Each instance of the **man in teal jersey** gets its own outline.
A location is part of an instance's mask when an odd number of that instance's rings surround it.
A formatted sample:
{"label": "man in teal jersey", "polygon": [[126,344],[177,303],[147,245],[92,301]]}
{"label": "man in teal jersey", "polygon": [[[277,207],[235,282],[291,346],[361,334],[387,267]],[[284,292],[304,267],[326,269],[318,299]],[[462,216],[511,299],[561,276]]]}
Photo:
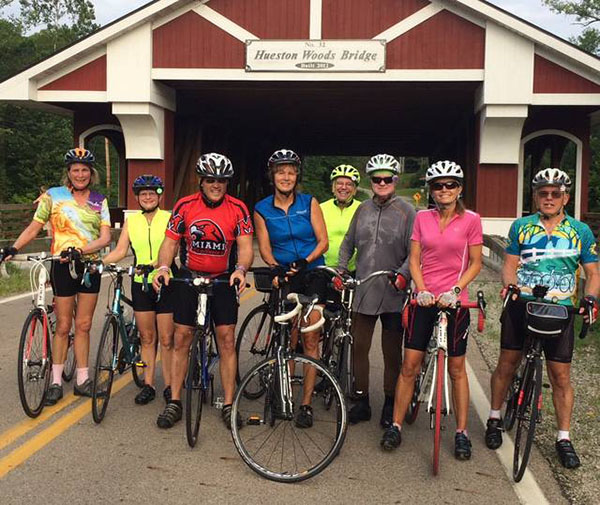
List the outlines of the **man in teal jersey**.
{"label": "man in teal jersey", "polygon": [[[547,298],[557,300],[559,304],[572,306],[576,300],[579,265],[583,267],[586,279],[583,304],[591,309],[590,324],[594,322],[597,312],[596,296],[600,290],[600,275],[598,271],[598,258],[594,236],[588,226],[566,214],[565,207],[569,200],[571,181],[567,173],[555,168],[548,168],[539,172],[533,179],[534,197],[538,212],[532,215],[518,219],[511,226],[502,274],[502,280],[506,290],[511,284],[520,290],[520,299],[533,300],[532,289],[537,285],[548,287]],[[573,352],[574,339],[573,320],[572,315],[568,327],[559,338],[545,341],[543,347],[547,362],[548,375],[551,383],[558,430],[556,449],[562,465],[567,468],[577,468],[581,464],[570,439],[569,431],[574,400],[574,394],[570,379],[570,368]],[[502,317],[501,351],[498,363],[491,379],[492,401],[485,437],[487,448],[496,449],[502,444],[502,422],[500,418],[500,411],[509,384],[521,358],[525,334],[525,303],[518,299]]]}
{"label": "man in teal jersey", "polygon": [[[347,231],[353,216],[360,203],[355,197],[360,179],[360,173],[356,168],[350,165],[339,165],[332,170],[330,177],[334,198],[320,204],[326,224],[329,242],[329,250],[324,254],[326,266],[337,267],[339,250],[341,244]],[[350,260],[348,267],[350,271],[355,271],[355,257]]]}

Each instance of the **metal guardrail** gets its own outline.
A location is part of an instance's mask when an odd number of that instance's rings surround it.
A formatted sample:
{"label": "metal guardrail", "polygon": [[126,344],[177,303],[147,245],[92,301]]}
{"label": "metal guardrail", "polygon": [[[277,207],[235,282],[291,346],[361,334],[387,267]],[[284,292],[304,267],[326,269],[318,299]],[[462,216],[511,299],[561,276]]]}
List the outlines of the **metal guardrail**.
{"label": "metal guardrail", "polygon": [[501,271],[504,258],[504,252],[507,245],[507,239],[504,237],[496,235],[484,235],[483,240],[484,252],[483,257],[484,265],[499,273]]}

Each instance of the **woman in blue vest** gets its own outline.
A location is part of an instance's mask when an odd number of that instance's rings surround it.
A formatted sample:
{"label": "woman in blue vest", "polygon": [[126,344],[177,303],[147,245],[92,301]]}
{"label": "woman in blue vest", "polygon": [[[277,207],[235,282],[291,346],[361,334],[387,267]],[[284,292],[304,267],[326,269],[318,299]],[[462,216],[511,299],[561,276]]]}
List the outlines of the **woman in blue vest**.
{"label": "woman in blue vest", "polygon": [[[142,344],[141,357],[146,366],[144,377],[145,385],[135,398],[135,404],[144,405],[155,399],[156,394],[154,384],[156,353],[157,328],[161,343],[162,367],[165,386],[163,393],[166,403],[170,398],[171,393],[170,382],[170,369],[174,330],[172,300],[169,288],[165,286],[158,301],[157,296],[151,285],[156,270],[149,275],[147,292],[143,288],[143,276],[136,275],[132,283],[132,296],[133,306]],[[142,212],[129,216],[125,222],[116,248],[103,258],[103,264],[117,263],[125,257],[131,244],[135,265],[156,265],[159,251],[171,213],[160,209],[159,205],[164,186],[161,178],[151,175],[142,175],[135,179],[132,188]]]}
{"label": "woman in blue vest", "polygon": [[[282,266],[287,270],[290,281],[290,291],[310,295],[323,293],[325,286],[316,285],[317,278],[307,285],[304,274],[318,265],[324,265],[323,254],[328,250],[328,240],[326,227],[321,209],[316,199],[310,195],[296,192],[301,176],[301,161],[297,154],[287,149],[281,149],[272,154],[268,162],[269,177],[274,189],[274,193],[256,204],[254,213],[255,229],[262,259],[270,266]],[[296,417],[296,425],[300,428],[310,428],[313,423],[313,413],[310,404],[315,382],[315,372],[313,368],[306,373],[302,403]],[[319,331],[303,334],[304,354],[319,359]],[[308,324],[313,324],[319,317],[314,311]]]}

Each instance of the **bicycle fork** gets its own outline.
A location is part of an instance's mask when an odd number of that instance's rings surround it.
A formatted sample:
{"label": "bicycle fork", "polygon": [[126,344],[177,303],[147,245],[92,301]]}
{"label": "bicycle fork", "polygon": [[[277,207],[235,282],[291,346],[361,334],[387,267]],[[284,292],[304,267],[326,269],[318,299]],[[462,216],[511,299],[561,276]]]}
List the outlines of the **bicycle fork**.
{"label": "bicycle fork", "polygon": [[448,382],[447,335],[447,316],[444,311],[440,311],[438,326],[436,324],[436,350],[430,355],[430,359],[426,375],[428,381],[431,380],[427,404],[427,412],[433,414],[435,410],[434,403],[434,395],[438,386],[436,381],[438,370],[438,352],[444,352],[443,367],[443,386],[444,390],[443,392],[442,415],[447,415],[451,412],[450,405]]}
{"label": "bicycle fork", "polygon": [[293,401],[292,382],[288,363],[286,357],[286,350],[282,347],[278,347],[276,353],[277,376],[280,400],[280,414],[282,418],[289,420],[293,418]]}

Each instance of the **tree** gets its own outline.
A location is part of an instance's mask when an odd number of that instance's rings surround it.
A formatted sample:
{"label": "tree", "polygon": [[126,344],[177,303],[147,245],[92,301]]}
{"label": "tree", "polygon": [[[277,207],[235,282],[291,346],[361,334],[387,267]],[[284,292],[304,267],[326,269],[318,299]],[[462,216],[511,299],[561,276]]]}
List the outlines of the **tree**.
{"label": "tree", "polygon": [[541,0],[553,11],[557,13],[575,16],[577,23],[587,28],[577,37],[572,37],[570,41],[589,53],[600,55],[600,31],[590,25],[600,21],[600,0]]}

